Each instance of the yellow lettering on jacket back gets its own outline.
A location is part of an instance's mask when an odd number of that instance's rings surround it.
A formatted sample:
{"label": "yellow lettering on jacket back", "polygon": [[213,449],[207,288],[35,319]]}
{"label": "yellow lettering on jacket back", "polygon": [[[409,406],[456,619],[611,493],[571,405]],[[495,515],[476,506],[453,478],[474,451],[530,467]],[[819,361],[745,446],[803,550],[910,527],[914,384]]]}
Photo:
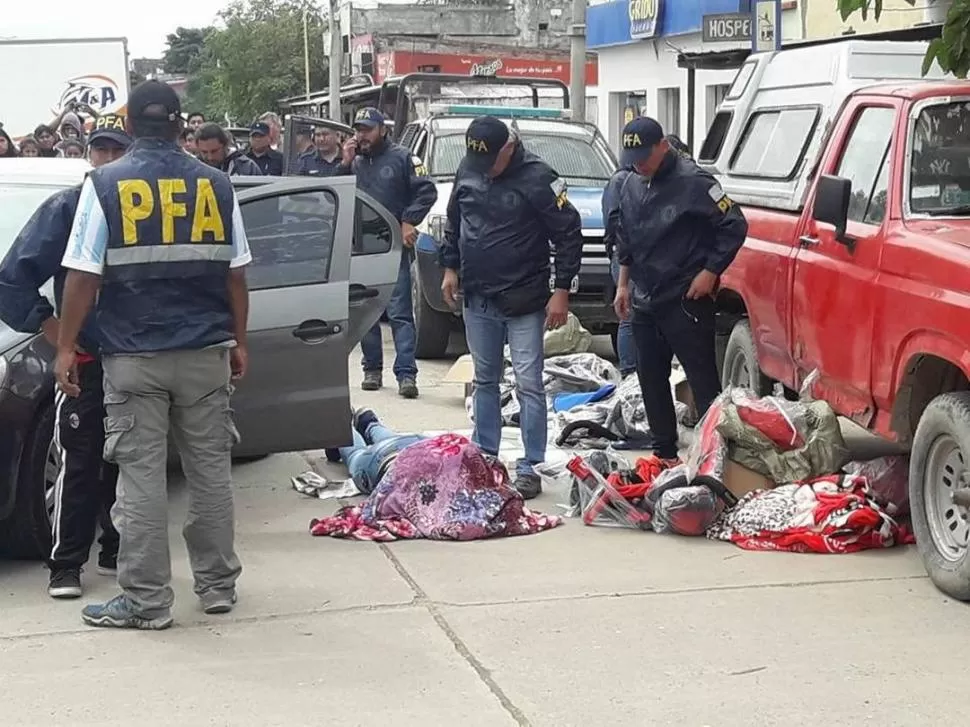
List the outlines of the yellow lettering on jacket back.
{"label": "yellow lettering on jacket back", "polygon": [[205,233],[211,233],[212,237],[211,242],[222,242],[226,240],[224,226],[212,184],[210,179],[200,178],[198,182],[195,208],[192,225],[191,242],[202,242]]}
{"label": "yellow lettering on jacket back", "polygon": [[[128,179],[117,182],[121,210],[123,239],[126,246],[140,243],[138,223],[150,218],[156,209],[156,195],[149,181],[141,179]],[[203,242],[218,243],[226,241],[226,233],[222,216],[211,180],[201,177],[196,184],[194,204],[191,214],[192,223],[189,242]],[[175,243],[175,218],[189,218],[190,200],[177,199],[176,195],[187,194],[187,181],[181,178],[157,180],[157,194],[161,227],[158,239],[165,244]]]}
{"label": "yellow lettering on jacket back", "polygon": [[183,194],[187,191],[185,179],[159,179],[158,184],[161,206],[162,234],[161,239],[164,244],[170,244],[175,242],[175,217],[183,218],[187,216],[187,207],[184,202],[175,200],[175,194]]}
{"label": "yellow lettering on jacket back", "polygon": [[118,181],[118,190],[120,202],[124,245],[134,245],[138,243],[138,235],[137,222],[147,219],[151,216],[154,206],[154,199],[152,191],[147,181],[139,179],[132,179]]}

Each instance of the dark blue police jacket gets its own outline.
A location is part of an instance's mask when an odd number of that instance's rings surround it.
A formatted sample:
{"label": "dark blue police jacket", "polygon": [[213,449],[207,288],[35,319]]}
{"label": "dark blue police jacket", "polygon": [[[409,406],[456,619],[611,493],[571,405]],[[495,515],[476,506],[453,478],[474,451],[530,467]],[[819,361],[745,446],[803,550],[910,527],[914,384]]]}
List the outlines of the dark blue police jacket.
{"label": "dark blue police jacket", "polygon": [[465,297],[474,294],[493,298],[516,288],[548,289],[550,276],[550,242],[555,250],[555,287],[568,290],[572,280],[580,271],[583,243],[581,216],[568,200],[566,184],[550,166],[520,145],[516,150],[505,172],[492,180],[484,174],[468,171],[463,163],[459,165],[447,211],[447,221],[443,243],[439,251],[439,263],[443,267],[459,271]]}
{"label": "dark blue police jacket", "polygon": [[417,225],[421,223],[437,200],[437,190],[432,180],[426,176],[417,174],[412,156],[406,149],[385,139],[369,156],[357,155],[350,169],[342,172],[356,175],[358,188],[372,196],[390,212],[398,221]]}
{"label": "dark blue police jacket", "polygon": [[124,157],[89,174],[106,217],[109,234],[97,318],[104,353],[134,353],[203,348],[232,340],[233,322],[228,293],[229,266],[233,255],[233,186],[225,174],[180,151],[175,144],[156,139],[138,139]]}
{"label": "dark blue police jacket", "polygon": [[[602,208],[602,218],[605,224],[604,237],[604,243],[608,257],[612,259],[614,255],[616,243],[616,221],[617,217],[614,213],[618,211],[620,200],[620,192],[627,176],[633,172],[628,168],[620,168],[612,175],[604,189],[601,202]],[[614,220],[611,225],[611,216]]]}
{"label": "dark blue police jacket", "polygon": [[628,175],[622,184],[619,206],[611,214],[620,265],[630,266],[630,276],[634,285],[633,306],[640,310],[682,298],[696,275],[705,269],[720,276],[730,264],[745,241],[748,226],[742,212],[724,192],[716,180],[689,160],[670,150],[654,177],[648,179],[636,173]]}
{"label": "dark blue police jacket", "polygon": [[[61,266],[80,195],[81,185],[57,192],[40,205],[23,228],[0,265],[0,319],[14,330],[26,333],[38,333],[44,321],[60,311],[64,282],[67,270]],[[93,312],[87,319],[78,339],[78,345],[86,352],[93,355],[98,353],[99,343]],[[53,277],[55,307],[38,291]]]}
{"label": "dark blue police jacket", "polygon": [[338,176],[346,173],[347,169],[342,167],[342,158],[339,152],[333,161],[328,161],[319,156],[316,151],[301,154],[298,158],[296,174],[300,176],[316,176],[323,177]]}

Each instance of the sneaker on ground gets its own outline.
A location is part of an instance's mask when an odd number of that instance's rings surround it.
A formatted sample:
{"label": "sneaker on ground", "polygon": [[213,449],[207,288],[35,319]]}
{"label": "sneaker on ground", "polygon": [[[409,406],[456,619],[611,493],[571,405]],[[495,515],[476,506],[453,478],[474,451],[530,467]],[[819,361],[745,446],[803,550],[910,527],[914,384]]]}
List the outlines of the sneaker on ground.
{"label": "sneaker on ground", "polygon": [[383,386],[381,371],[365,371],[363,381],[361,387],[363,391],[375,391],[380,390]]}
{"label": "sneaker on ground", "polygon": [[105,576],[117,576],[117,554],[113,554],[102,552],[99,555],[97,569],[98,574]]}
{"label": "sneaker on ground", "polygon": [[416,399],[419,395],[419,391],[415,379],[411,377],[406,377],[401,380],[399,384],[399,395],[406,399]]}
{"label": "sneaker on ground", "polygon": [[337,463],[341,461],[339,449],[333,448],[325,449],[325,456],[329,463]]}
{"label": "sneaker on ground", "polygon": [[204,613],[209,615],[229,613],[237,601],[237,595],[235,591],[232,591],[209,591],[199,596],[202,607]]}
{"label": "sneaker on ground", "polygon": [[122,594],[103,604],[92,604],[82,609],[82,620],[88,625],[100,627],[148,630],[161,630],[169,628],[173,622],[171,615],[167,615],[154,618],[147,618],[136,613],[130,601]]}
{"label": "sneaker on ground", "polygon": [[516,478],[512,486],[517,490],[524,500],[530,500],[540,495],[542,491],[541,479],[538,475],[532,474],[519,474]]}
{"label": "sneaker on ground", "polygon": [[380,422],[374,411],[368,408],[361,408],[354,411],[352,420],[354,429],[362,436],[366,438],[366,434],[368,429],[371,425]]}
{"label": "sneaker on ground", "polygon": [[70,599],[79,598],[82,594],[82,590],[80,576],[81,568],[64,568],[62,569],[52,570],[49,581],[48,592],[52,598],[61,599]]}

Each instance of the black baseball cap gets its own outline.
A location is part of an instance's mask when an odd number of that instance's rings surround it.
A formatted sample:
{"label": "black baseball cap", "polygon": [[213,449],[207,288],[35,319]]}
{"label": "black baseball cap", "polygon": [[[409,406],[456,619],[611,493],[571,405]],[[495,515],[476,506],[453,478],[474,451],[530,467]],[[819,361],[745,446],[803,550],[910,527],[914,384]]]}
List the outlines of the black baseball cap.
{"label": "black baseball cap", "polygon": [[[128,97],[127,110],[129,118],[150,121],[175,121],[181,118],[181,104],[178,96],[172,87],[165,83],[155,80],[147,80],[137,86]],[[153,112],[146,113],[145,109],[151,106],[161,106],[165,112]]]}
{"label": "black baseball cap", "polygon": [[656,120],[649,117],[642,116],[634,119],[625,125],[622,134],[622,141],[621,166],[628,167],[649,157],[653,151],[654,147],[666,137],[661,126]]}
{"label": "black baseball cap", "polygon": [[493,116],[482,116],[473,120],[466,131],[466,151],[464,163],[468,170],[484,174],[489,171],[494,165],[502,148],[506,145],[510,137],[510,130],[504,122]]}
{"label": "black baseball cap", "polygon": [[263,122],[256,122],[251,125],[250,130],[250,136],[268,136],[270,133],[270,129],[269,125]]}
{"label": "black baseball cap", "polygon": [[105,114],[98,117],[94,123],[94,127],[89,136],[88,143],[92,146],[97,146],[106,141],[127,148],[133,142],[125,129],[125,117],[117,114]]}

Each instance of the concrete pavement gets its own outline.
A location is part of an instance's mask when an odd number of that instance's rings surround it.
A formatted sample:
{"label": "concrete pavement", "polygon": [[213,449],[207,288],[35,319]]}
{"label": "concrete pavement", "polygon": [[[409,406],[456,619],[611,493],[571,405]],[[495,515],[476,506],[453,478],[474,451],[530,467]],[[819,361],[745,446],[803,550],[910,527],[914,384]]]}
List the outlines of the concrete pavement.
{"label": "concrete pavement", "polygon": [[[912,548],[843,556],[809,556],[744,552],[728,544],[627,531],[585,528],[575,522],[537,536],[460,544],[416,541],[383,545],[309,537],[308,521],[334,510],[334,506],[291,491],[288,478],[308,468],[304,455],[290,453],[236,468],[238,541],[244,565],[238,609],[227,617],[206,617],[197,609],[179,530],[185,511],[185,489],[173,482],[171,523],[177,597],[175,629],[155,634],[86,629],[78,619],[82,603],[115,594],[111,579],[85,573],[86,598],[79,602],[53,602],[45,594],[46,570],[39,564],[0,563],[0,725],[322,725],[665,725],[747,727],[766,725],[944,725],[960,719],[970,611],[934,590]],[[458,386],[438,384],[449,363],[422,364],[422,399],[403,403],[390,388],[372,395],[354,391],[355,403],[374,406],[392,426],[402,429],[465,428],[467,424]],[[535,508],[553,512],[561,493],[544,493]]]}

